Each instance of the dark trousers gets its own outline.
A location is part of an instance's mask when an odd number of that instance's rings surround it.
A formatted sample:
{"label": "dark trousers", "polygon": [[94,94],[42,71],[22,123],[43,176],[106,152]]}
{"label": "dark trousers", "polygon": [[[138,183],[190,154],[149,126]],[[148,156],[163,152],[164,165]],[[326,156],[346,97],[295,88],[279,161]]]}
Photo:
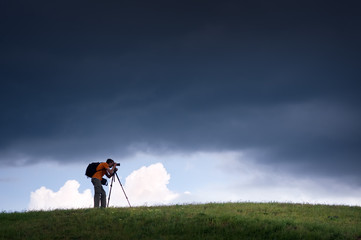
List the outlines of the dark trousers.
{"label": "dark trousers", "polygon": [[104,189],[103,188],[100,180],[96,178],[92,178],[91,180],[93,185],[94,185],[94,208],[99,208],[99,202],[101,202],[101,207],[104,208],[106,207],[106,194]]}

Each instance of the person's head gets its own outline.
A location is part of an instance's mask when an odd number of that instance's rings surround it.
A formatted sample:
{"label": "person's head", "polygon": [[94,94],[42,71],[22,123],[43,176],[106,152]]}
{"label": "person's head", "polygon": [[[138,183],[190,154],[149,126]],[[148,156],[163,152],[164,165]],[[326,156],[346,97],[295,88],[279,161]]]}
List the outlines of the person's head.
{"label": "person's head", "polygon": [[107,159],[106,163],[111,167],[113,166],[114,162],[115,161],[111,159]]}

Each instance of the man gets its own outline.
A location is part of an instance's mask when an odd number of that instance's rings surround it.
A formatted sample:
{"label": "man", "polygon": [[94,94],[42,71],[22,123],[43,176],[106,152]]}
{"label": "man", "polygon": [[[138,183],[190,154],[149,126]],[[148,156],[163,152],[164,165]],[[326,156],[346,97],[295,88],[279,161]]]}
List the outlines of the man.
{"label": "man", "polygon": [[107,161],[99,164],[96,169],[96,172],[92,177],[91,181],[94,186],[94,192],[95,190],[94,197],[94,208],[98,208],[99,206],[99,201],[101,201],[101,207],[104,208],[106,207],[106,194],[102,186],[101,182],[104,175],[105,175],[109,178],[117,171],[116,164],[112,159],[107,159]]}

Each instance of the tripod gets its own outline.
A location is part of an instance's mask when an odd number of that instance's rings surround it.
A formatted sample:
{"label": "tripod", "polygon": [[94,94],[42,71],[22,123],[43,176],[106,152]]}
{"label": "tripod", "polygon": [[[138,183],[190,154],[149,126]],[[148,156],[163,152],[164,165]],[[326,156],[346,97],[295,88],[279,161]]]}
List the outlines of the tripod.
{"label": "tripod", "polygon": [[115,176],[116,176],[122,189],[125,196],[129,205],[130,208],[131,206],[127,196],[121,183],[117,173],[115,171],[111,179],[111,183],[109,193],[107,207],[109,207],[109,203],[112,189],[113,183],[114,181],[115,183]]}

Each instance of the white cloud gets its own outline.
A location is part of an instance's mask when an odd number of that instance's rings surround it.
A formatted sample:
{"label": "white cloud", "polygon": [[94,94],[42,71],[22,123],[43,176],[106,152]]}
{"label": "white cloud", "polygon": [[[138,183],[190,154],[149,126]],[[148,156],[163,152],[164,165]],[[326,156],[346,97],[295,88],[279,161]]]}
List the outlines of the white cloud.
{"label": "white cloud", "polygon": [[[147,205],[169,204],[177,198],[179,194],[173,192],[167,188],[167,184],[169,183],[170,177],[162,163],[157,163],[151,165],[147,167],[144,166],[139,169],[132,172],[126,179],[124,187],[125,192],[128,197],[130,202],[132,206]],[[125,196],[117,179],[114,181],[110,201],[110,206],[128,206]]]}
{"label": "white cloud", "polygon": [[43,186],[35,191],[36,192],[31,192],[30,198],[30,202],[28,208],[30,210],[45,210],[58,209],[81,208],[87,208],[93,205],[93,197],[89,188],[82,193],[78,191],[80,184],[75,180],[69,180],[58,190],[60,191],[55,192]]}

